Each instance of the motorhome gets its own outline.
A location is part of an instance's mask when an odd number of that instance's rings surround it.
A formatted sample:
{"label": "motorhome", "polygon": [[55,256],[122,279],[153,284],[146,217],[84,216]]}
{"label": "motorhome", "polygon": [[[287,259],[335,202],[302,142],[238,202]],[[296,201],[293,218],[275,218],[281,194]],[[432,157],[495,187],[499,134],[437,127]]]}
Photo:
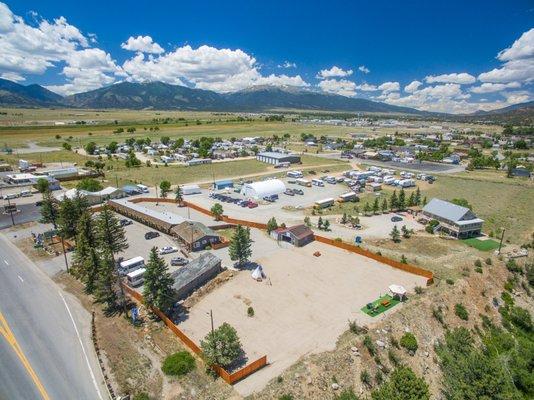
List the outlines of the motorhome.
{"label": "motorhome", "polygon": [[324,187],[324,181],[321,179],[312,179],[312,185],[322,187]]}
{"label": "motorhome", "polygon": [[358,200],[357,194],[353,191],[352,191],[340,195],[338,201],[341,202],[353,202]]}
{"label": "motorhome", "polygon": [[144,281],[144,275],[146,271],[146,269],[145,268],[141,268],[126,274],[127,281],[129,286],[134,287],[141,285]]}
{"label": "motorhome", "polygon": [[315,208],[321,209],[333,206],[335,201],[333,198],[326,198],[328,199],[319,200],[315,202]]}
{"label": "motorhome", "polygon": [[287,177],[292,178],[303,178],[303,173],[300,171],[294,170],[296,171],[288,171],[287,173]]}
{"label": "motorhome", "polygon": [[311,181],[310,181],[306,179],[296,179],[295,182],[298,185],[307,187],[311,187],[312,185]]}
{"label": "motorhome", "polygon": [[127,274],[136,270],[144,267],[145,265],[145,261],[143,257],[139,256],[132,258],[131,259],[120,262],[119,266],[118,271],[120,275],[127,275]]}
{"label": "motorhome", "polygon": [[414,187],[415,185],[415,181],[412,179],[403,179],[398,182],[398,186],[403,188]]}

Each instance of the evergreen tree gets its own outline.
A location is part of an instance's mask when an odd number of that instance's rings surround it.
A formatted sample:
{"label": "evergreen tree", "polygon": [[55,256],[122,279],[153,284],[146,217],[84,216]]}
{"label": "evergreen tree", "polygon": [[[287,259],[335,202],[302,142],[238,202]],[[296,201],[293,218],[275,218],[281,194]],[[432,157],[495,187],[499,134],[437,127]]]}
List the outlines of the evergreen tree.
{"label": "evergreen tree", "polygon": [[237,261],[238,265],[242,265],[247,262],[249,258],[252,254],[250,232],[250,228],[245,228],[240,225],[238,225],[235,231],[230,244],[229,249],[229,254],[232,261]]}
{"label": "evergreen tree", "polygon": [[415,196],[414,201],[417,206],[421,205],[421,193],[419,187],[417,187],[415,194]]}
{"label": "evergreen tree", "polygon": [[390,236],[392,240],[396,243],[400,241],[400,233],[396,225],[394,225],[394,226],[391,232],[390,231]]}
{"label": "evergreen tree", "polygon": [[306,226],[311,227],[311,222],[309,216],[307,216],[304,218],[304,222]]}
{"label": "evergreen tree", "polygon": [[270,235],[270,233],[278,228],[278,224],[275,218],[276,217],[272,217],[267,223],[267,231]]}
{"label": "evergreen tree", "polygon": [[128,243],[126,238],[124,229],[121,225],[120,222],[111,209],[105,204],[97,219],[97,236],[100,243],[104,249],[111,253],[112,257],[128,248]]}
{"label": "evergreen tree", "polygon": [[41,216],[40,223],[51,223],[56,230],[57,228],[57,224],[59,216],[59,212],[57,203],[54,200],[50,190],[46,190],[43,194],[42,199],[41,210]]}
{"label": "evergreen tree", "polygon": [[106,312],[111,313],[116,309],[118,297],[116,289],[118,280],[119,278],[116,270],[115,263],[112,253],[107,250],[103,254],[98,273],[98,277],[96,287],[94,294],[97,302],[106,304]]}
{"label": "evergreen tree", "polygon": [[398,209],[398,200],[396,191],[395,189],[391,196],[390,201],[390,206],[391,210],[395,210]]}
{"label": "evergreen tree", "polygon": [[408,199],[407,205],[410,207],[411,207],[416,205],[415,196],[415,192],[412,191]]}
{"label": "evergreen tree", "polygon": [[430,395],[428,386],[423,379],[415,375],[415,374],[410,368],[402,366],[396,369],[391,375],[390,379],[371,393],[372,400],[430,400]]}
{"label": "evergreen tree", "polygon": [[346,224],[348,220],[347,215],[347,214],[348,213],[344,212],[341,219],[341,224]]}
{"label": "evergreen tree", "polygon": [[364,206],[363,211],[364,215],[367,215],[371,212],[371,208],[367,202],[366,202]]}
{"label": "evergreen tree", "polygon": [[174,301],[174,295],[172,286],[174,281],[169,272],[168,271],[168,267],[164,260],[160,257],[159,257],[155,246],[153,247],[150,252],[148,263],[146,265],[146,271],[144,275],[143,294],[144,300],[147,305],[155,307],[165,312],[171,307]]}
{"label": "evergreen tree", "polygon": [[222,216],[224,211],[222,205],[219,203],[215,203],[211,208],[210,210],[211,212],[214,216],[217,221],[221,219],[221,215]]}
{"label": "evergreen tree", "polygon": [[409,238],[411,235],[412,231],[408,229],[407,229],[406,225],[403,225],[401,228],[402,236],[405,238]]}
{"label": "evergreen tree", "polygon": [[381,208],[382,212],[382,213],[386,213],[388,209],[388,205],[387,198],[384,198],[382,204]]}
{"label": "evergreen tree", "polygon": [[86,211],[82,215],[79,220],[77,226],[76,245],[73,258],[74,268],[74,273],[84,284],[86,293],[93,293],[95,289],[100,261],[100,256],[95,245],[96,241],[96,230],[90,213]]}
{"label": "evergreen tree", "polygon": [[317,226],[319,230],[322,230],[323,226],[323,222],[322,217],[319,217]]}
{"label": "evergreen tree", "polygon": [[422,206],[425,206],[427,203],[427,198],[426,195],[423,199],[422,204]]}
{"label": "evergreen tree", "polygon": [[373,203],[372,209],[373,213],[373,214],[377,214],[379,210],[379,201],[377,197],[376,197]]}
{"label": "evergreen tree", "polygon": [[329,220],[325,220],[323,224],[323,230],[326,231],[330,231],[330,224]]}
{"label": "evergreen tree", "polygon": [[169,181],[165,180],[161,182],[159,186],[160,186],[160,190],[161,196],[162,198],[166,198],[171,189],[171,184]]}
{"label": "evergreen tree", "polygon": [[183,201],[183,193],[182,189],[180,185],[178,185],[174,192],[175,196],[175,199],[180,205]]}
{"label": "evergreen tree", "polygon": [[398,198],[397,208],[400,210],[404,210],[406,205],[406,201],[405,192],[403,188],[401,188]]}

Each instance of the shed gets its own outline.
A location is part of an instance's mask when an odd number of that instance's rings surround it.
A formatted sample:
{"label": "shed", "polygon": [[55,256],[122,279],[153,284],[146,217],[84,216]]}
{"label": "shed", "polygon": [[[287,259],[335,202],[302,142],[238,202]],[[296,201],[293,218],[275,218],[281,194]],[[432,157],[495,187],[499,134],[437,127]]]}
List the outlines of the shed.
{"label": "shed", "polygon": [[213,189],[218,190],[229,188],[233,187],[234,185],[233,181],[229,179],[225,180],[219,180],[214,182],[213,185]]}
{"label": "shed", "polygon": [[175,236],[191,250],[198,251],[203,249],[210,245],[220,242],[220,236],[214,231],[200,222],[192,221],[185,221],[169,229],[170,233]]}
{"label": "shed", "polygon": [[264,197],[281,194],[286,190],[285,184],[281,180],[277,179],[268,179],[270,180],[261,181],[243,185],[241,192],[245,197],[257,199],[263,199]]}
{"label": "shed", "polygon": [[222,271],[221,264],[221,259],[209,252],[206,252],[199,257],[191,261],[187,265],[172,273],[171,276],[174,281],[173,286],[178,300],[184,299],[197,289],[213,278]]}
{"label": "shed", "polygon": [[314,239],[314,232],[307,226],[303,224],[285,228],[279,228],[275,230],[270,235],[277,240],[285,241],[290,243],[297,247],[301,247],[313,241]]}
{"label": "shed", "polygon": [[182,191],[183,195],[201,194],[201,190],[199,186],[200,185],[195,184],[192,184],[188,185],[183,185],[182,187]]}

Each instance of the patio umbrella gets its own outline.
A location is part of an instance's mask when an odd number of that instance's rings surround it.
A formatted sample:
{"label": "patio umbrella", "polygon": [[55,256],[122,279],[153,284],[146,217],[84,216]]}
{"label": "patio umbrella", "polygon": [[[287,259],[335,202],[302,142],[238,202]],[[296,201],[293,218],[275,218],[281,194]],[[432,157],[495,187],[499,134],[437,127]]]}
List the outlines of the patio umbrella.
{"label": "patio umbrella", "polygon": [[406,289],[402,286],[393,284],[389,286],[389,290],[391,291],[393,295],[398,295],[401,300],[406,294]]}

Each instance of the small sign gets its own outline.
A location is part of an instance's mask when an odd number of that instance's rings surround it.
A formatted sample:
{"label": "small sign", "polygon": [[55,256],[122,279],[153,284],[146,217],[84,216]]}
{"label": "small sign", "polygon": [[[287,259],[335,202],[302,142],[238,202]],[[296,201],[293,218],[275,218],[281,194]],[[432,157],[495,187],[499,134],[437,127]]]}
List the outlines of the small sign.
{"label": "small sign", "polygon": [[131,314],[132,322],[133,323],[135,324],[139,315],[139,311],[137,307],[133,307],[131,310]]}

